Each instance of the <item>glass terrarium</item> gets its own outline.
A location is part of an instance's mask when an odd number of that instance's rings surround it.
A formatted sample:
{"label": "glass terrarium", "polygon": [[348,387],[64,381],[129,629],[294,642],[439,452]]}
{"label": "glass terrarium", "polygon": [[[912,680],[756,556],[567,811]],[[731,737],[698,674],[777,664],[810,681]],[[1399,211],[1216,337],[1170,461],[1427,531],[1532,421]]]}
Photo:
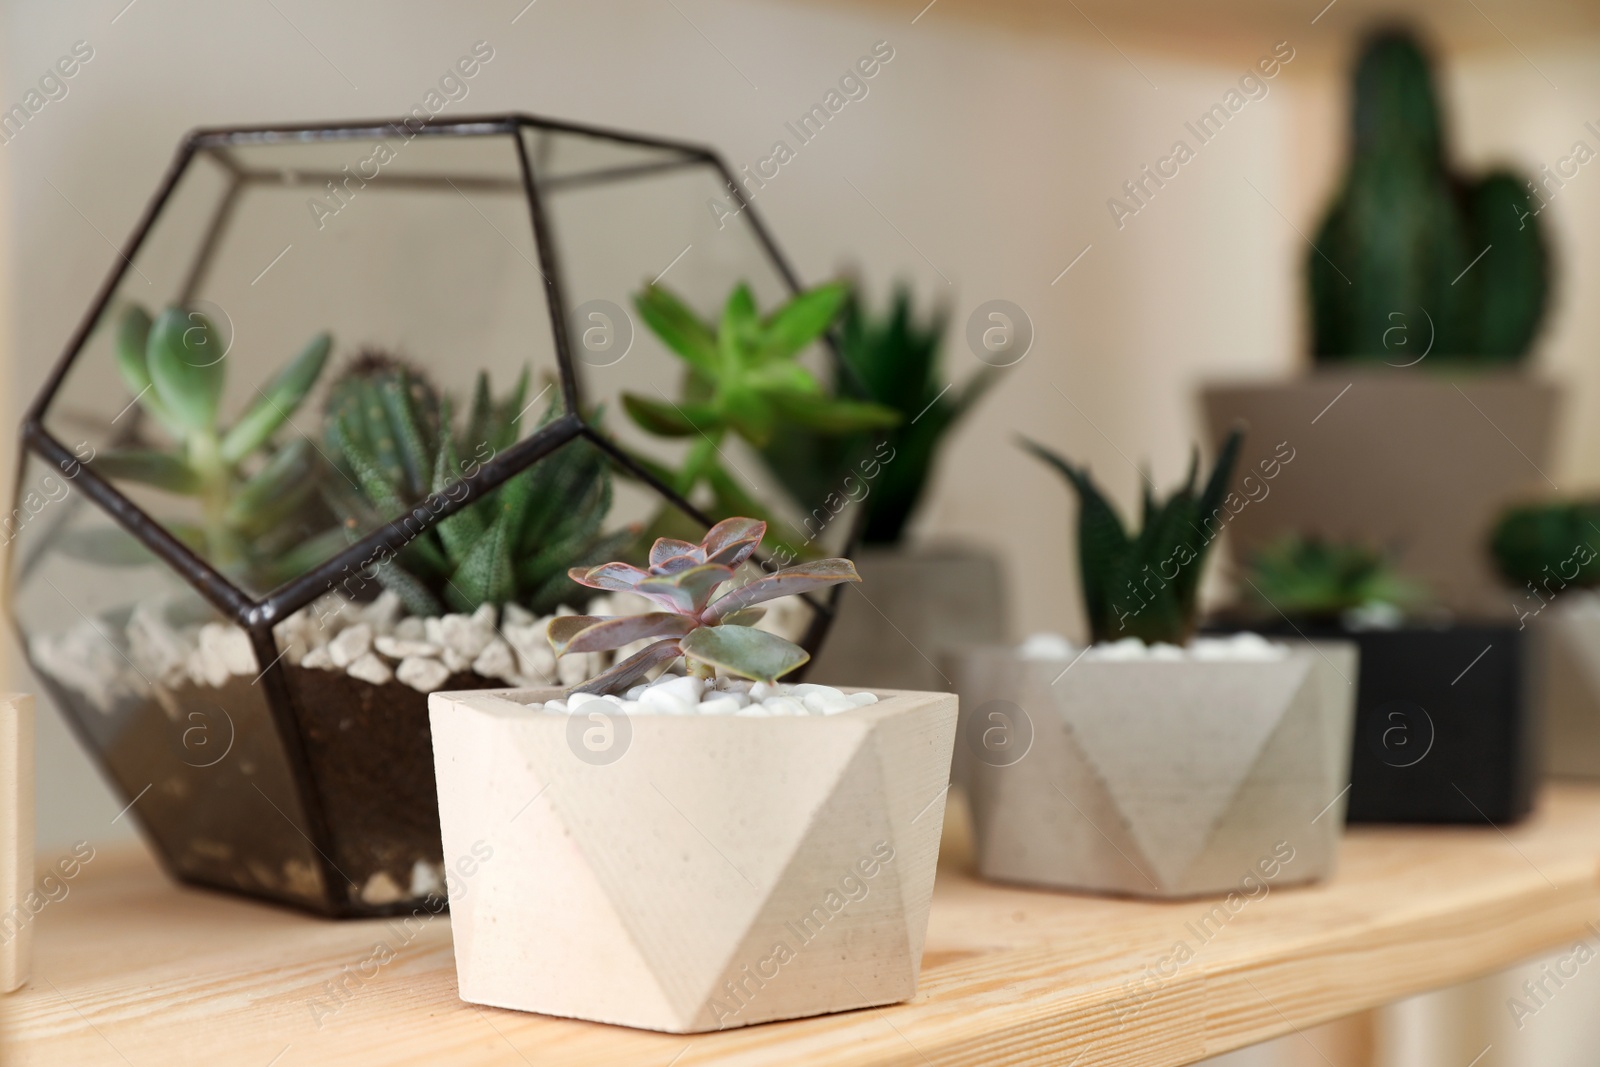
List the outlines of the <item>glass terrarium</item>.
{"label": "glass terrarium", "polygon": [[[732,512],[769,518],[781,553],[795,557],[840,555],[851,536],[842,498],[791,500],[741,435],[708,432],[693,416],[709,385],[685,364],[669,324],[640,311],[642,293],[663,294],[711,334],[741,284],[763,314],[794,296],[797,282],[723,163],[702,148],[518,116],[200,132],[190,135],[25,423],[18,495],[7,522],[13,615],[36,673],[177,878],[345,917],[441,906],[448,861],[441,853],[427,710],[431,691],[573,683],[607,665],[613,653],[554,658],[543,631],[553,613],[627,614],[644,607],[570,582],[569,567],[640,558],[656,535],[692,538]],[[762,624],[815,649],[832,614],[825,598],[782,601]],[[795,367],[820,379],[831,353],[818,341],[791,355]]]}

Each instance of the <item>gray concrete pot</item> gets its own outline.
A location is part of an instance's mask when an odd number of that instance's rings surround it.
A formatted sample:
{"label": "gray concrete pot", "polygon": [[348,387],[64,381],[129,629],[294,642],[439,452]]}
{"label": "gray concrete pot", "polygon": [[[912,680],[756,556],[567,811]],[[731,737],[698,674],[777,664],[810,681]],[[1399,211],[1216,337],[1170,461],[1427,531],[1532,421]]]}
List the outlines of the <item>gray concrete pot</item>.
{"label": "gray concrete pot", "polygon": [[1534,659],[1533,680],[1535,705],[1541,707],[1545,729],[1543,752],[1546,771],[1555,776],[1600,779],[1600,595],[1576,591],[1566,594],[1530,622]]}
{"label": "gray concrete pot", "polygon": [[1006,599],[1002,569],[997,558],[986,551],[957,546],[923,548],[861,548],[852,557],[863,580],[842,590],[838,614],[825,642],[809,667],[806,681],[871,688],[948,691],[951,687],[940,667],[944,656],[955,650],[1006,641]]}
{"label": "gray concrete pot", "polygon": [[959,775],[973,808],[977,867],[984,878],[1049,887],[1157,898],[1175,898],[1249,890],[1251,881],[1282,885],[1314,881],[1332,874],[1343,825],[1355,699],[1356,657],[1353,645],[1334,643],[1289,650],[1278,660],[1115,661],[1085,658],[1072,663],[1022,660],[1010,649],[980,649],[956,658],[960,699]]}

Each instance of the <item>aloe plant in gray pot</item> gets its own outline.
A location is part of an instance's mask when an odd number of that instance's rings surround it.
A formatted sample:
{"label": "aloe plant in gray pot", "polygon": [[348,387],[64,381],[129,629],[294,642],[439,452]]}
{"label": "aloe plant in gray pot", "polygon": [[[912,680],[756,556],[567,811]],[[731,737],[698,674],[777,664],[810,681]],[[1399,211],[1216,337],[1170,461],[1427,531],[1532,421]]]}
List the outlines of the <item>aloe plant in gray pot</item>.
{"label": "aloe plant in gray pot", "polygon": [[1035,445],[1029,447],[1071,481],[1079,497],[1078,550],[1085,606],[1093,643],[1079,652],[1032,639],[1021,648],[973,649],[956,657],[960,698],[959,776],[973,806],[977,867],[985,878],[1049,887],[1162,898],[1224,893],[1258,882],[1282,885],[1322,879],[1333,871],[1343,818],[1342,801],[1348,767],[1356,656],[1349,644],[1293,649],[1252,636],[1224,639],[1193,638],[1200,573],[1211,541],[1220,529],[1225,486],[1240,444],[1237,433],[1226,442],[1204,488],[1196,486],[1197,464],[1179,489],[1160,502],[1146,491],[1141,529],[1130,532],[1084,470]]}

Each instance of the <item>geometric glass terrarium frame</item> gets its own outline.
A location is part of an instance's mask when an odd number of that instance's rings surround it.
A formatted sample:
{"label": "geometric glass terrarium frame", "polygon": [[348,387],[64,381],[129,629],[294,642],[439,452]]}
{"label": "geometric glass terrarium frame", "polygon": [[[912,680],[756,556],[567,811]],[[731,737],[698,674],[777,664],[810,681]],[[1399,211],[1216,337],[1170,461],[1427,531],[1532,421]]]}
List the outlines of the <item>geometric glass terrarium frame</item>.
{"label": "geometric glass terrarium frame", "polygon": [[[662,441],[642,439],[619,418],[598,426],[595,411],[621,412],[615,394],[650,383],[668,400],[683,367],[622,309],[642,282],[678,284],[685,300],[713,321],[733,283],[748,282],[764,309],[799,291],[797,280],[728,167],[707,148],[510,113],[494,116],[199,130],[189,135],[24,422],[16,506],[9,521],[12,614],[38,676],[141,823],[173,876],[334,915],[395,914],[438,903],[452,867],[440,854],[424,698],[391,684],[365,719],[344,715],[282,628],[420,536],[553,456],[591,453],[639,508],[673,514],[684,531],[712,524],[701,502],[637,457],[661,458]],[[333,320],[389,344],[490,353],[502,369],[533,365],[548,376],[538,425],[416,502],[347,531],[346,542],[286,580],[257,581],[230,570],[165,515],[166,497],[96,467],[94,458],[142,436],[140,396],[113,385],[115,316],[136,301],[153,300],[226,320],[224,358],[238,341],[273,355],[229,357],[255,390],[308,335]],[[231,655],[259,673],[221,669],[208,690],[195,656],[152,678],[148,604],[180,602],[187,641],[248,637]],[[783,501],[746,486],[771,511],[791,516],[819,553],[847,552],[860,520],[820,501]],[[789,633],[813,652],[827,632],[834,596],[796,598]],[[126,582],[107,560],[106,533],[138,541],[144,584]],[[460,378],[460,357],[428,365],[430,374]],[[449,688],[500,683],[457,669]],[[759,460],[720,452],[747,481]],[[806,356],[841,370],[829,341]],[[80,635],[75,645],[42,620],[48,615]],[[588,337],[599,328],[605,351],[591,352]],[[171,637],[162,606],[157,645]],[[294,434],[319,441],[286,416]]]}

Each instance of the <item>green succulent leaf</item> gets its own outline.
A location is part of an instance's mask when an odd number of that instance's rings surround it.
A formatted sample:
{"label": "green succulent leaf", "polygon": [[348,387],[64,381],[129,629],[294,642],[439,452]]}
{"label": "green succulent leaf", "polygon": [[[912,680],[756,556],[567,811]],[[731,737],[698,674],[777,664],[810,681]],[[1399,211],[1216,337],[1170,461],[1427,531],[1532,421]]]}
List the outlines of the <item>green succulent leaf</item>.
{"label": "green succulent leaf", "polygon": [[703,611],[714,590],[733,577],[732,568],[718,564],[707,563],[694,566],[670,575],[654,575],[638,583],[633,591],[684,614],[696,615]]}
{"label": "green succulent leaf", "polygon": [[142,450],[101,450],[92,462],[96,471],[108,478],[132,481],[150,485],[175,493],[191,495],[199,492],[203,486],[200,475],[182,459],[171,453]]}
{"label": "green succulent leaf", "polygon": [[722,625],[700,627],[678,641],[684,654],[695,660],[739,676],[771,684],[808,661],[811,657],[804,649],[776,635],[749,626]]}
{"label": "green succulent leaf", "polygon": [[650,645],[629,657],[592,679],[568,691],[568,695],[583,693],[606,694],[625,690],[640,680],[654,668],[682,656],[679,639],[669,638]]}
{"label": "green succulent leaf", "polygon": [[802,593],[846,582],[860,582],[860,576],[851,560],[834,558],[800,564],[757,579],[731,590],[708,607],[701,616],[709,624],[747,607],[780,597]]}
{"label": "green succulent leaf", "polygon": [[668,437],[688,437],[717,430],[723,425],[721,416],[711,404],[677,404],[661,401],[625,392],[622,396],[623,408],[636,424],[650,433]]}
{"label": "green succulent leaf", "polygon": [[301,437],[275,453],[262,469],[235,491],[226,511],[226,522],[250,534],[264,533],[295,512],[315,487],[313,476],[318,458],[309,441]]}
{"label": "green succulent leaf", "polygon": [[311,390],[325,366],[332,344],[331,335],[324,332],[313,338],[298,355],[260,393],[257,399],[225,435],[221,444],[221,456],[225,463],[236,464],[265,444],[284,423],[290,420]]}
{"label": "green succulent leaf", "polygon": [[150,329],[147,354],[147,366],[154,393],[179,426],[190,432],[210,431],[215,426],[221,393],[226,373],[222,343],[209,319],[201,313],[170,307],[161,313]]}
{"label": "green succulent leaf", "polygon": [[647,614],[606,618],[586,616],[561,616],[551,621],[548,634],[551,645],[558,656],[570,653],[613,650],[646,638],[681,637],[697,627],[698,623],[690,617],[670,612],[658,612]]}
{"label": "green succulent leaf", "polygon": [[773,405],[783,417],[803,427],[832,434],[839,434],[862,430],[895,427],[903,420],[900,413],[886,406],[870,402],[831,399],[823,396],[781,392],[770,393]]}
{"label": "green succulent leaf", "polygon": [[676,295],[655,284],[651,284],[635,297],[635,305],[646,325],[674,352],[700,373],[711,375],[717,373],[718,347],[715,335]]}
{"label": "green succulent leaf", "polygon": [[821,285],[797,295],[767,318],[763,332],[763,353],[768,356],[789,357],[798,353],[825,333],[836,317],[849,295],[848,286],[840,281]]}

